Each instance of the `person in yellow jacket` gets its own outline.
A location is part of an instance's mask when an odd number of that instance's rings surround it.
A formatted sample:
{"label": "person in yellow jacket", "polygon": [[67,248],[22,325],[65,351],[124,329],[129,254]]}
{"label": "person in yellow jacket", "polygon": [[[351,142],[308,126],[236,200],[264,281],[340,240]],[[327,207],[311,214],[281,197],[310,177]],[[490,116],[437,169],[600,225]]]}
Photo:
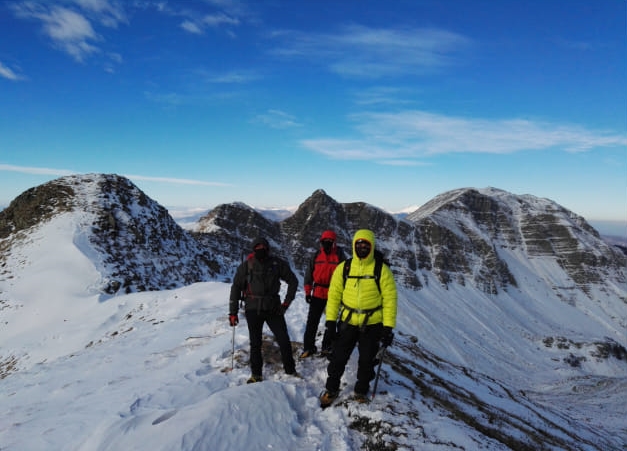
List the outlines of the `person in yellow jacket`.
{"label": "person in yellow jacket", "polygon": [[375,276],[375,235],[371,230],[361,229],[355,233],[352,241],[353,255],[346,281],[344,277],[344,266],[348,261],[340,263],[331,278],[326,309],[326,328],[333,341],[332,353],[327,370],[328,375],[324,392],[319,399],[321,407],[327,407],[337,398],[343,373],[354,348],[358,346],[359,357],[358,361],[357,380],[354,386],[355,400],[365,402],[371,380],[375,378],[375,361],[380,345],[387,347],[392,343],[397,311],[397,292],[393,273],[387,265],[383,263],[378,285]]}

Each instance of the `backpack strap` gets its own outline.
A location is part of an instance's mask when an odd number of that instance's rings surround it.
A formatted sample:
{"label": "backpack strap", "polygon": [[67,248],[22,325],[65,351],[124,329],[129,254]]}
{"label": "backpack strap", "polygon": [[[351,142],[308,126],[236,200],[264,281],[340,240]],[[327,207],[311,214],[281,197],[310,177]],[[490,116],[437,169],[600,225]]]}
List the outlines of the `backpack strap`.
{"label": "backpack strap", "polygon": [[384,261],[383,254],[376,250],[374,254],[375,260],[374,275],[367,275],[357,276],[349,275],[352,257],[345,260],[343,270],[343,274],[344,286],[346,285],[346,281],[348,278],[365,279],[370,279],[374,278],[378,289],[379,293],[381,293],[380,282],[380,278]]}

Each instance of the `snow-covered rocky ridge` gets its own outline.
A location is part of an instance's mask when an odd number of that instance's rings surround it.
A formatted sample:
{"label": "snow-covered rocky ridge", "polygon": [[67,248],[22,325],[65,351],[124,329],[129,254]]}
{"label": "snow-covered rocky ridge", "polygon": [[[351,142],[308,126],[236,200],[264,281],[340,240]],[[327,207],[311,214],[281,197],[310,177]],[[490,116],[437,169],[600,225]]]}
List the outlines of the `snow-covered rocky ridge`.
{"label": "snow-covered rocky ridge", "polygon": [[[121,177],[92,175],[59,180],[58,186],[72,185],[71,202],[36,202],[45,215],[6,233],[7,216],[0,214],[0,386],[3,414],[0,418],[1,449],[307,449],[491,449],[620,450],[627,444],[624,410],[627,393],[625,274],[612,250],[604,249],[581,221],[549,201],[522,198],[495,190],[465,190],[447,195],[413,220],[398,221],[366,203],[341,205],[317,191],[289,219],[258,221],[253,209],[241,204],[227,204],[200,221],[195,233],[169,240],[171,226],[159,227],[163,214],[139,193]],[[248,377],[246,324],[235,329],[235,368],[231,372],[231,333],[226,316],[230,271],[247,249],[250,235],[264,231],[298,269],[303,249],[312,250],[321,228],[335,226],[346,244],[359,221],[366,221],[377,233],[400,281],[398,337],[383,366],[381,388],[373,403],[363,406],[344,403],[321,412],[316,401],[324,383],[326,364],[318,359],[297,364],[303,379],[289,378],[270,360],[265,370],[266,382],[249,386],[241,384]],[[556,245],[549,250],[533,240],[514,239],[524,217],[513,205],[535,204],[533,216],[548,215],[545,223],[565,224],[575,237],[574,248],[592,252],[594,265],[584,259],[585,270],[604,275],[577,282],[560,259],[567,239],[561,228],[547,227],[547,240]],[[118,242],[86,206],[102,204],[102,197],[116,199],[119,232],[130,224],[141,229]],[[166,275],[176,259],[197,248],[217,270],[199,275],[196,260],[185,260],[174,288],[151,273],[160,269]],[[144,248],[126,269],[123,262],[134,255],[128,252],[111,267],[104,264],[113,255],[107,249],[150,242],[155,256],[171,256],[151,265],[138,265],[146,256]],[[307,307],[301,291],[286,316],[296,351],[304,329]],[[104,290],[115,271],[124,274],[145,273],[138,279],[153,281],[149,292],[136,284],[111,294]],[[508,284],[498,270],[483,275],[477,268],[500,268],[492,263],[481,266],[474,252],[480,252],[504,263],[515,284]],[[496,219],[492,229],[483,221],[469,219],[479,214]],[[350,361],[345,381],[354,382],[355,361]],[[467,205],[478,200],[491,208]],[[500,281],[486,290],[488,278]]]}

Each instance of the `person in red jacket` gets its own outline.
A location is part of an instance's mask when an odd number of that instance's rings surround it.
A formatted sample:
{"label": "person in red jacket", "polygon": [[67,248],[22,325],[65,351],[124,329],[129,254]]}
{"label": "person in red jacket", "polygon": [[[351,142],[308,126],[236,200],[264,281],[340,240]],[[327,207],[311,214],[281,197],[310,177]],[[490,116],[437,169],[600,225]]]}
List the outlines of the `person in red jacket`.
{"label": "person in red jacket", "polygon": [[[299,358],[303,359],[313,356],[318,351],[315,342],[319,323],[326,306],[328,289],[332,274],[339,263],[345,260],[345,255],[342,249],[336,245],[337,234],[331,230],[327,230],[322,233],[320,240],[320,248],[310,259],[304,278],[304,286],[306,301],[309,305],[308,315],[303,342],[303,351]],[[328,358],[331,353],[331,340],[325,329],[321,349],[321,355]]]}

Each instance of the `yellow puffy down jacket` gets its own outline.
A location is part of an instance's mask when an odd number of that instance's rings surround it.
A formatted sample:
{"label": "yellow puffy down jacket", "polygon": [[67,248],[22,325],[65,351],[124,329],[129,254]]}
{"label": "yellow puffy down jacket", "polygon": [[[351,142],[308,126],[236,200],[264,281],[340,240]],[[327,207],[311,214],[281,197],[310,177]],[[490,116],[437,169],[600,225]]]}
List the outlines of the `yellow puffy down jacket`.
{"label": "yellow puffy down jacket", "polygon": [[[380,278],[381,293],[378,289],[374,277],[373,279],[375,263],[374,255],[375,245],[375,237],[372,231],[362,228],[355,233],[352,241],[353,259],[350,266],[349,278],[344,282],[344,262],[339,264],[333,274],[330,283],[326,308],[326,321],[336,321],[341,311],[342,321],[348,320],[349,324],[361,326],[366,318],[366,313],[357,313],[361,311],[366,311],[378,308],[368,319],[367,324],[383,323],[383,325],[394,328],[396,323],[397,305],[397,292],[393,273],[387,265],[383,265]],[[361,259],[355,254],[355,242],[360,239],[366,240],[371,243],[371,251],[365,258]],[[359,278],[359,276],[370,276],[370,278]]]}

